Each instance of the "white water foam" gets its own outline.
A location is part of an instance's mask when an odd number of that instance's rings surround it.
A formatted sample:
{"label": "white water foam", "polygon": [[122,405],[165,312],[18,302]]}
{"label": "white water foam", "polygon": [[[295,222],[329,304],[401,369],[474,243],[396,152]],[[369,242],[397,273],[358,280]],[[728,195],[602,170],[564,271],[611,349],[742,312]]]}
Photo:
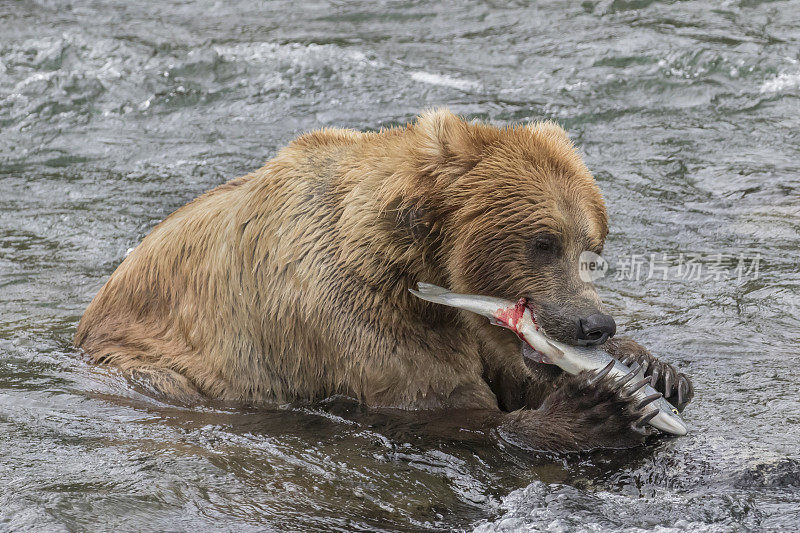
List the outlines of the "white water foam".
{"label": "white water foam", "polygon": [[[724,526],[680,518],[671,525],[653,525],[648,523],[646,527],[633,524],[627,527],[618,523],[624,521],[612,515],[611,509],[629,507],[632,503],[630,497],[603,491],[587,494],[568,486],[548,485],[538,480],[527,487],[513,491],[502,499],[501,508],[506,512],[494,521],[488,520],[475,525],[472,533],[535,533],[543,531],[558,533],[578,532],[585,533],[602,533],[611,529],[628,533],[676,533],[687,531],[702,533],[721,533],[730,529]],[[662,493],[660,502],[643,500],[643,504],[652,506],[665,505],[679,507],[685,505],[685,501]]]}
{"label": "white water foam", "polygon": [[411,78],[416,81],[433,85],[444,86],[466,91],[476,89],[480,86],[480,83],[475,81],[459,79],[444,75],[437,74],[424,71],[415,71],[411,73]]}
{"label": "white water foam", "polygon": [[783,73],[774,78],[763,83],[760,88],[760,93],[784,93],[796,89],[800,89],[800,72],[796,73]]}

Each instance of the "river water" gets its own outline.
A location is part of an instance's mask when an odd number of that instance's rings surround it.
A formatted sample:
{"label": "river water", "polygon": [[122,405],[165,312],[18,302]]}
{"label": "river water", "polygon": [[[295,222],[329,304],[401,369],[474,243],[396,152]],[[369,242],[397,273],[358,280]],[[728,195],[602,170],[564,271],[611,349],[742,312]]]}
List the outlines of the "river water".
{"label": "river water", "polygon": [[[473,530],[485,531],[796,531],[800,525],[800,319],[800,2],[607,0],[576,2],[459,2],[57,1],[0,1],[0,531]],[[420,110],[443,104],[470,118],[504,123],[549,118],[563,124],[580,147],[608,200],[612,228],[605,255],[612,268],[597,285],[623,330],[692,376],[698,394],[685,413],[692,432],[684,438],[659,439],[638,450],[561,456],[532,455],[504,446],[494,435],[459,433],[457,420],[416,413],[371,413],[344,399],[271,409],[213,405],[191,410],[158,403],[128,384],[113,370],[89,366],[71,346],[71,337],[86,304],[127,253],[163,217],[198,194],[259,166],[299,132],[326,126],[373,129],[407,122]]]}

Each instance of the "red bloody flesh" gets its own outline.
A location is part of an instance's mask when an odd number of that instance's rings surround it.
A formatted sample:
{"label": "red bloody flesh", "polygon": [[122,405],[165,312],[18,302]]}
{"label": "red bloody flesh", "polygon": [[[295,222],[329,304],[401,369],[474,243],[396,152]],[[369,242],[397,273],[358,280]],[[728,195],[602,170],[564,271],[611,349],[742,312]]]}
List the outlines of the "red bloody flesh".
{"label": "red bloody flesh", "polygon": [[[518,330],[518,325],[528,307],[527,298],[521,298],[513,307],[501,308],[494,313],[494,317],[497,323],[511,330],[536,353],[540,355],[540,362],[544,362],[543,356],[530,345]],[[532,320],[537,331],[539,330],[539,326],[535,319],[532,311],[530,311]]]}
{"label": "red bloody flesh", "polygon": [[518,334],[517,329],[517,325],[524,314],[527,305],[526,298],[522,298],[513,306],[515,307],[501,308],[496,311],[494,315],[495,319],[504,326]]}

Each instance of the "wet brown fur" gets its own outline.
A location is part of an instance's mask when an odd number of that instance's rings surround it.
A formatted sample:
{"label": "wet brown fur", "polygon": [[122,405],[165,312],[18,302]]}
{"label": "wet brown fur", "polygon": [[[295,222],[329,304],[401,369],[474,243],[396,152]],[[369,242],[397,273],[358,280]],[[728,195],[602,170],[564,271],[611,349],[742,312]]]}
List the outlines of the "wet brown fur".
{"label": "wet brown fur", "polygon": [[[546,230],[563,237],[565,261],[576,261],[580,249],[601,249],[608,227],[603,200],[592,177],[561,128],[550,122],[504,128],[466,122],[444,110],[427,113],[410,125],[374,133],[327,129],[300,136],[259,170],[215,188],[166,217],[121,264],[90,304],[78,327],[74,342],[95,360],[132,372],[161,375],[153,380],[166,395],[182,398],[206,397],[261,402],[312,400],[340,394],[356,397],[367,405],[409,408],[469,408],[498,412],[497,423],[522,427],[532,448],[575,449],[608,444],[611,438],[588,437],[565,422],[548,422],[546,397],[553,391],[557,373],[549,369],[529,369],[521,358],[515,337],[480,318],[417,300],[407,290],[421,280],[461,291],[514,298],[526,293],[557,304],[576,298],[599,306],[595,291],[554,267],[528,268],[530,236]],[[573,412],[553,400],[562,417],[578,419]],[[628,424],[639,415],[633,409],[628,415],[612,414]],[[559,444],[564,432],[573,434],[572,442]],[[607,411],[619,411],[615,404],[606,402]],[[567,397],[577,395],[574,382]]]}

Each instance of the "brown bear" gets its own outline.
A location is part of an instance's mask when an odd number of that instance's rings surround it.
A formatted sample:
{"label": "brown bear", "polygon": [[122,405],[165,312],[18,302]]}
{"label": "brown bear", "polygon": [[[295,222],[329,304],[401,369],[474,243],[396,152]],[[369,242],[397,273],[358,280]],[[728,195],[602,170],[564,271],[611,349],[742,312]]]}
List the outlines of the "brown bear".
{"label": "brown bear", "polygon": [[[368,406],[413,409],[470,409],[484,414],[480,423],[497,426],[508,440],[531,449],[577,450],[603,446],[626,446],[643,441],[642,408],[609,380],[591,383],[590,375],[562,376],[558,368],[525,362],[515,335],[469,313],[422,302],[408,292],[420,280],[461,292],[529,299],[549,336],[571,344],[601,344],[615,332],[614,320],[603,312],[593,285],[580,280],[578,256],[586,249],[600,254],[608,229],[605,203],[593,178],[561,127],[549,122],[503,128],[463,120],[444,109],[421,115],[414,124],[371,133],[334,129],[316,131],[297,138],[260,169],[215,188],[172,213],[151,232],[120,265],[90,304],[78,327],[74,343],[96,361],[116,365],[128,373],[147,377],[160,392],[182,402],[206,398],[271,403],[321,399],[334,395],[352,396]],[[657,387],[681,408],[693,397],[690,380],[630,340],[612,339],[603,345],[616,357],[647,361]]]}

